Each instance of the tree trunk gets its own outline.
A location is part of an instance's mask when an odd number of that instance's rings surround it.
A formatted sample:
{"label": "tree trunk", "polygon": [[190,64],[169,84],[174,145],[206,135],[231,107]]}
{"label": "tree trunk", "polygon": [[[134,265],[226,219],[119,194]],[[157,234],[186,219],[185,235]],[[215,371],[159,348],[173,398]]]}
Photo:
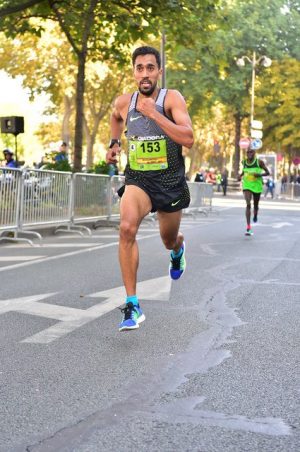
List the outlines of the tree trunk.
{"label": "tree trunk", "polygon": [[87,153],[86,168],[89,169],[93,165],[94,159],[94,146],[96,138],[96,133],[92,133],[89,137],[89,139],[87,142]]}
{"label": "tree trunk", "polygon": [[74,151],[74,171],[77,172],[81,171],[82,167],[82,151],[83,129],[84,102],[85,80],[85,66],[87,57],[89,37],[93,26],[94,20],[95,9],[99,0],[90,0],[83,32],[82,39],[82,44],[81,51],[77,51],[78,63],[78,68],[76,86],[76,113],[75,128]]}
{"label": "tree trunk", "polygon": [[292,178],[291,177],[292,174],[291,173],[292,157],[292,149],[291,145],[288,145],[287,153],[288,157],[288,182],[290,183]]}
{"label": "tree trunk", "polygon": [[238,179],[240,164],[240,150],[239,143],[241,136],[241,131],[242,119],[241,114],[237,113],[234,115],[235,123],[235,143],[234,164],[234,177]]}
{"label": "tree trunk", "polygon": [[64,95],[64,114],[62,124],[62,141],[66,142],[69,147],[70,141],[70,118],[72,114],[73,110],[73,99],[69,97],[66,95]]}
{"label": "tree trunk", "polygon": [[74,150],[74,172],[80,172],[82,168],[82,150],[83,128],[84,99],[85,75],[85,70],[86,54],[82,52],[78,57],[78,69],[76,85],[76,112],[75,127]]}
{"label": "tree trunk", "polygon": [[89,169],[93,165],[94,161],[94,146],[99,126],[101,120],[103,115],[99,114],[93,118],[94,120],[92,131],[91,133],[86,119],[84,115],[84,126],[85,136],[87,144],[87,149],[86,168]]}

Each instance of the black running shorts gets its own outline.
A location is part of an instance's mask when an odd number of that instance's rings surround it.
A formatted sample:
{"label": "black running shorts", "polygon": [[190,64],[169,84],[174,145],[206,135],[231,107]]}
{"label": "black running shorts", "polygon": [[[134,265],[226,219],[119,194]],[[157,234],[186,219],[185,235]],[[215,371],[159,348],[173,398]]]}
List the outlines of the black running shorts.
{"label": "black running shorts", "polygon": [[[139,182],[133,179],[128,179],[130,180],[126,180],[126,185],[133,185],[137,186],[143,190],[149,197],[151,201],[152,205],[151,212],[161,211],[170,213],[178,211],[188,207],[190,203],[190,196],[189,189],[186,183],[179,189],[169,192],[163,191],[155,192],[139,183]],[[122,186],[118,191],[118,195],[121,197],[123,194],[126,186]]]}

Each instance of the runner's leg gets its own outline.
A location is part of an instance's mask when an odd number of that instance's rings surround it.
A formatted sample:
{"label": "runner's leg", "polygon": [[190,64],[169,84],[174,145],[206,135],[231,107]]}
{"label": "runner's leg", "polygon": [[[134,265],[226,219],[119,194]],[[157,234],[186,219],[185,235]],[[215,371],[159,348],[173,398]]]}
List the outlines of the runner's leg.
{"label": "runner's leg", "polygon": [[254,216],[255,222],[257,221],[257,217],[259,208],[259,202],[261,194],[262,193],[253,193],[253,201],[254,207],[253,212],[254,210]]}
{"label": "runner's leg", "polygon": [[251,228],[251,219],[250,221],[251,215],[251,206],[252,192],[249,190],[244,190],[243,195],[244,193],[244,198],[246,202],[246,209],[245,214],[246,216],[247,228]]}
{"label": "runner's leg", "polygon": [[180,223],[182,215],[182,210],[170,213],[159,211],[157,213],[159,223],[160,233],[162,240],[165,246],[169,250],[173,250],[175,254],[179,252],[184,240],[183,234],[179,231]]}
{"label": "runner's leg", "polygon": [[142,219],[151,211],[152,205],[149,196],[139,187],[132,185],[127,185],[124,193],[121,199],[120,210],[120,230],[119,253],[119,258],[123,280],[127,295],[128,296],[136,295],[136,290],[137,272],[139,260],[138,246],[136,240],[136,235]]}
{"label": "runner's leg", "polygon": [[179,230],[180,222],[182,215],[182,211],[181,210],[172,213],[160,212],[158,213],[158,217],[159,221],[161,237],[166,248],[171,250],[169,272],[170,277],[174,280],[178,280],[182,276],[184,272],[186,267],[185,252],[185,247],[183,234]]}

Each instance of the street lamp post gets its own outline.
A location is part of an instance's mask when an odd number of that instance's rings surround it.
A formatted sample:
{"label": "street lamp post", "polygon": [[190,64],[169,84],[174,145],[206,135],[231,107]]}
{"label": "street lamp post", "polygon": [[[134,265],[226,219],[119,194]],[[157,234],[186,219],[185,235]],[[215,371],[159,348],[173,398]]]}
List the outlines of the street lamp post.
{"label": "street lamp post", "polygon": [[245,66],[245,60],[249,62],[252,66],[252,76],[251,95],[251,99],[250,120],[250,129],[254,119],[254,109],[255,87],[255,69],[258,64],[260,64],[265,67],[270,67],[272,63],[271,59],[264,55],[257,59],[256,56],[256,52],[254,51],[252,56],[252,60],[247,56],[243,56],[239,58],[236,62],[238,66],[243,67]]}
{"label": "street lamp post", "polygon": [[166,88],[166,58],[165,51],[166,37],[164,29],[162,32],[161,41],[161,61],[162,73],[161,86],[162,88]]}

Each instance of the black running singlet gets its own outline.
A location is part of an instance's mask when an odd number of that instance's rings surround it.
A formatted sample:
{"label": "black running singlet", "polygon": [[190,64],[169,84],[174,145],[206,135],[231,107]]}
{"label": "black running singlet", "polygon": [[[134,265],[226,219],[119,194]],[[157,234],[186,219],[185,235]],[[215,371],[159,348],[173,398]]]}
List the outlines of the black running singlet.
{"label": "black running singlet", "polygon": [[[125,180],[135,183],[151,193],[164,193],[166,203],[178,197],[186,186],[184,160],[182,154],[182,146],[176,143],[170,138],[165,133],[153,120],[141,114],[136,108],[139,94],[137,90],[132,96],[128,111],[126,125],[127,127],[126,136],[128,140],[128,162],[125,171]],[[167,89],[160,89],[156,102],[156,109],[162,114],[167,117],[164,110],[164,101],[167,93]]]}

